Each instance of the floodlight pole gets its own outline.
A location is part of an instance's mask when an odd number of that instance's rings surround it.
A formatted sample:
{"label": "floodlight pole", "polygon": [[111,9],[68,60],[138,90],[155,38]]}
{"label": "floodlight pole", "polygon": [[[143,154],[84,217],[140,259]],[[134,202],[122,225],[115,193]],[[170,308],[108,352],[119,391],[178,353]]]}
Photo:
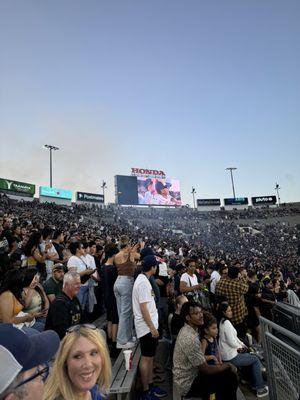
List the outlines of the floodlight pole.
{"label": "floodlight pole", "polygon": [[55,146],[46,144],[46,145],[43,146],[48,149],[49,149],[50,153],[50,186],[52,189],[52,150],[55,150],[53,151],[59,150],[59,148]]}
{"label": "floodlight pole", "polygon": [[196,209],[195,201],[195,197],[196,191],[194,187],[192,187],[192,192],[191,193],[193,196],[193,201],[194,209]]}
{"label": "floodlight pole", "polygon": [[233,171],[238,169],[235,167],[227,167],[226,170],[229,171],[230,171],[231,178],[232,188],[233,193],[233,197],[236,198],[235,189],[233,175]]}
{"label": "floodlight pole", "polygon": [[279,190],[281,189],[278,183],[275,184],[275,189],[277,193],[278,208],[280,206],[281,198],[280,200]]}
{"label": "floodlight pole", "polygon": [[103,179],[101,187],[102,189],[104,200],[104,205],[105,203],[105,189],[107,189],[107,186],[105,181]]}

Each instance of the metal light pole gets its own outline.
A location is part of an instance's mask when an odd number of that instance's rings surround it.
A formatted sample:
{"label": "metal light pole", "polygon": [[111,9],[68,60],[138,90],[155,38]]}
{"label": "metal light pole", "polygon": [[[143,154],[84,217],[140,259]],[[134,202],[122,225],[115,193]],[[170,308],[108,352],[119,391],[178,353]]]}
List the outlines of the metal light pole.
{"label": "metal light pole", "polygon": [[277,193],[278,204],[278,208],[280,205],[280,198],[279,191],[281,188],[277,182],[275,185],[275,189]]}
{"label": "metal light pole", "polygon": [[195,197],[196,191],[194,187],[192,187],[192,191],[191,194],[193,195],[193,199],[194,209],[196,208],[195,201]]}
{"label": "metal light pole", "polygon": [[103,192],[104,202],[105,205],[105,189],[107,189],[107,186],[105,181],[103,179],[101,187]]}
{"label": "metal light pole", "polygon": [[226,170],[229,171],[230,171],[231,178],[232,188],[233,193],[233,197],[236,198],[235,189],[233,175],[233,171],[238,169],[235,167],[227,167]]}
{"label": "metal light pole", "polygon": [[52,150],[59,150],[59,148],[55,146],[46,144],[46,145],[43,146],[48,149],[49,149],[50,153],[50,186],[52,189]]}

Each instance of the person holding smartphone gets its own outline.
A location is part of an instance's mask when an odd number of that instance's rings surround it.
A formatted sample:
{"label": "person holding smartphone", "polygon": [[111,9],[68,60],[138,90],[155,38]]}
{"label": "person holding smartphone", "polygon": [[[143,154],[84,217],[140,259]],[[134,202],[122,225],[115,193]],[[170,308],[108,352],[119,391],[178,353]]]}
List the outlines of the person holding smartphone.
{"label": "person holding smartphone", "polygon": [[40,275],[35,268],[31,269],[24,270],[24,279],[23,283],[24,287],[23,292],[25,306],[22,312],[29,313],[34,313],[35,315],[36,321],[44,325],[45,324],[48,311],[49,307],[49,301],[41,284],[40,283]]}

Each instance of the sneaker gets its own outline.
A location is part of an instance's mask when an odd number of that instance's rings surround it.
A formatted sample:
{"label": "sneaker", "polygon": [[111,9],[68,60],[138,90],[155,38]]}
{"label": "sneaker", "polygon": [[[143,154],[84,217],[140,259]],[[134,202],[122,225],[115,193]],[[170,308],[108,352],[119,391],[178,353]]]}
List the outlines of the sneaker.
{"label": "sneaker", "polygon": [[153,395],[157,398],[162,398],[167,396],[168,394],[168,393],[159,387],[154,385],[150,390],[151,394]]}
{"label": "sneaker", "polygon": [[266,386],[262,388],[257,390],[257,398],[261,398],[266,396],[270,393],[269,392],[268,386]]}
{"label": "sneaker", "polygon": [[137,398],[137,400],[158,400],[158,397],[157,397],[149,391],[145,392],[147,393],[141,392],[140,394]]}
{"label": "sneaker", "polygon": [[130,349],[136,346],[136,343],[132,342],[126,342],[128,343],[124,344],[117,343],[116,348],[119,349]]}

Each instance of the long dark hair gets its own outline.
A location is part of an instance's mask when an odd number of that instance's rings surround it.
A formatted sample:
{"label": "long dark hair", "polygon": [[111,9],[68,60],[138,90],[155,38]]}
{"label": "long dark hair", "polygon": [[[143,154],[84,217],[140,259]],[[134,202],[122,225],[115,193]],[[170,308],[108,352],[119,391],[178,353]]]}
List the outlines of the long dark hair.
{"label": "long dark hair", "polygon": [[33,247],[39,248],[40,242],[42,236],[40,232],[38,230],[37,232],[33,232],[29,238],[27,243],[24,248],[24,254],[28,257],[32,255],[32,251]]}
{"label": "long dark hair", "polygon": [[24,272],[21,270],[10,270],[8,271],[7,271],[4,277],[2,285],[0,289],[0,295],[6,291],[10,291],[16,298],[20,303],[24,305],[24,300],[23,302],[22,294],[24,286],[23,281],[24,283]]}
{"label": "long dark hair", "polygon": [[39,271],[35,268],[26,268],[23,273],[24,275],[23,282],[24,288],[29,287],[34,277],[38,272]]}
{"label": "long dark hair", "polygon": [[228,319],[228,318],[225,314],[229,306],[229,303],[224,301],[219,304],[217,308],[217,316],[218,324],[220,325],[221,322],[224,323],[226,319],[227,321]]}

